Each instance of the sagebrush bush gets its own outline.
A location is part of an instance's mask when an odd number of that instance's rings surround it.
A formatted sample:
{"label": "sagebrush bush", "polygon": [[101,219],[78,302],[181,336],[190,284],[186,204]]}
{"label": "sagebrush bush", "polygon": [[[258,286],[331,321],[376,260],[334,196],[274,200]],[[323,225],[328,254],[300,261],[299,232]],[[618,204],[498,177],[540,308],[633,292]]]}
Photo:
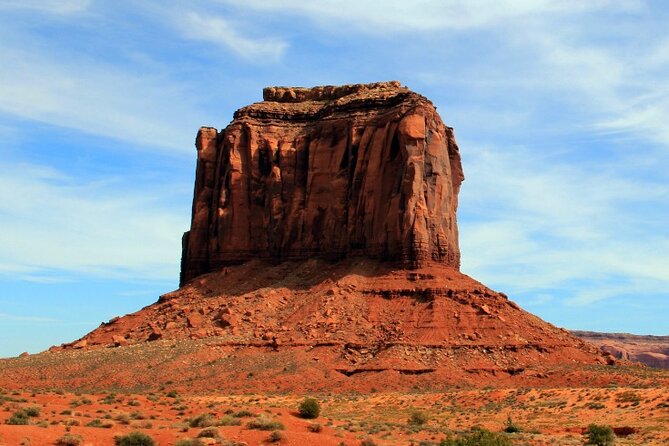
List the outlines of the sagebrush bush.
{"label": "sagebrush bush", "polygon": [[409,419],[408,420],[408,424],[416,426],[421,426],[425,424],[428,420],[428,416],[425,412],[418,410],[413,410],[410,415]]}
{"label": "sagebrush bush", "polygon": [[586,445],[605,446],[610,446],[614,444],[615,440],[615,435],[611,427],[604,425],[590,424],[586,431],[587,440]]}
{"label": "sagebrush bush", "polygon": [[25,411],[25,410],[21,409],[14,412],[7,421],[6,424],[13,425],[26,425],[30,424],[30,418]]}
{"label": "sagebrush bush", "polygon": [[228,415],[224,415],[216,424],[216,425],[221,426],[236,426],[241,425],[241,421],[239,418],[232,416]]}
{"label": "sagebrush bush", "polygon": [[263,430],[269,431],[274,430],[282,430],[286,428],[281,422],[263,417],[264,416],[260,416],[255,419],[250,421],[246,426],[250,429]]}
{"label": "sagebrush bush", "polygon": [[267,439],[268,442],[279,442],[285,439],[285,435],[280,431],[276,430],[272,432],[271,432]]}
{"label": "sagebrush bush", "polygon": [[215,427],[209,427],[204,429],[198,434],[198,438],[219,438],[220,436],[219,430]]}
{"label": "sagebrush bush", "polygon": [[30,406],[23,409],[23,410],[28,417],[37,417],[40,415],[41,411],[40,407],[34,406]]}
{"label": "sagebrush bush", "polygon": [[307,428],[310,432],[319,433],[322,431],[322,425],[318,423],[312,423],[307,426]]}
{"label": "sagebrush bush", "polygon": [[513,421],[510,415],[509,414],[505,427],[504,432],[509,433],[517,433],[521,432],[521,430],[519,426]]}
{"label": "sagebrush bush", "polygon": [[216,424],[216,422],[214,418],[211,414],[205,413],[191,419],[189,422],[190,427],[194,428],[198,427],[203,428],[212,426]]}
{"label": "sagebrush bush", "polygon": [[299,404],[299,413],[300,417],[307,419],[313,419],[317,418],[320,414],[320,406],[317,400],[313,398],[306,398]]}
{"label": "sagebrush bush", "polygon": [[114,442],[115,446],[155,446],[155,441],[148,435],[141,432],[135,431],[125,435],[114,436]]}
{"label": "sagebrush bush", "polygon": [[196,438],[189,438],[185,439],[181,439],[177,441],[174,445],[175,446],[206,446],[203,442]]}
{"label": "sagebrush bush", "polygon": [[55,445],[58,446],[80,446],[83,442],[82,436],[75,434],[67,433],[63,435],[63,436],[56,440]]}
{"label": "sagebrush bush", "polygon": [[512,446],[511,440],[502,434],[495,433],[483,428],[477,427],[473,427],[470,431],[454,437],[450,436],[440,442],[440,446]]}

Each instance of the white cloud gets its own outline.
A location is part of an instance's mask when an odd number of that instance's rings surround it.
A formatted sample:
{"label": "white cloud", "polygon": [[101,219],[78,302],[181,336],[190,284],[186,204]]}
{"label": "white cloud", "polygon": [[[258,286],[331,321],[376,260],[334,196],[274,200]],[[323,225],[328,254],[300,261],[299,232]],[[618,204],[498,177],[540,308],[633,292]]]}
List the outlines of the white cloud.
{"label": "white cloud", "polygon": [[[315,1],[285,0],[280,2],[269,0],[246,0],[241,7],[262,11],[280,12],[300,15],[340,30],[347,29],[352,26],[364,32],[387,33],[391,31],[460,30],[502,24],[513,19],[530,17],[537,14],[573,14],[601,10],[631,12],[643,8],[643,2],[635,0],[620,1],[608,0],[591,0],[586,2],[575,0],[565,0],[558,2],[547,0],[509,0],[502,2],[491,0],[389,0],[382,3],[371,0],[333,0]],[[228,0],[221,1],[240,7],[239,3]]]}
{"label": "white cloud", "polygon": [[[482,280],[515,292],[560,289],[573,293],[568,303],[588,303],[626,293],[655,290],[669,287],[669,259],[665,253],[669,251],[669,238],[664,227],[669,218],[669,187],[661,180],[644,179],[642,175],[589,165],[580,166],[536,153],[528,149],[513,147],[478,147],[471,143],[462,145],[467,147],[465,162],[467,178],[462,190],[461,205],[461,247],[463,255],[463,270]],[[656,221],[649,221],[643,211],[644,206],[652,206]]]}
{"label": "white cloud", "polygon": [[249,60],[273,62],[280,59],[288,45],[284,40],[276,38],[250,38],[242,35],[230,21],[222,17],[209,14],[204,15],[193,12],[189,12],[184,15],[180,15],[174,19],[175,25],[179,27],[187,38],[210,42],[231,50],[239,56]]}
{"label": "white cloud", "polygon": [[50,48],[23,42],[25,48],[14,48],[0,43],[0,58],[3,62],[0,71],[0,111],[16,116],[76,130],[86,133],[131,142],[134,147],[142,146],[153,149],[188,152],[192,150],[194,132],[205,120],[193,104],[183,86],[161,75],[135,72],[111,65],[105,62],[79,58],[70,54],[58,56],[49,54]]}
{"label": "white cloud", "polygon": [[0,168],[0,215],[3,229],[0,233],[0,272],[31,281],[53,278],[59,270],[64,277],[81,274],[109,277],[173,281],[178,276],[180,252],[180,234],[189,227],[187,212],[178,213],[164,203],[176,186],[157,185],[155,189],[131,190],[113,179],[83,182],[42,167],[25,164],[16,165],[2,164]]}

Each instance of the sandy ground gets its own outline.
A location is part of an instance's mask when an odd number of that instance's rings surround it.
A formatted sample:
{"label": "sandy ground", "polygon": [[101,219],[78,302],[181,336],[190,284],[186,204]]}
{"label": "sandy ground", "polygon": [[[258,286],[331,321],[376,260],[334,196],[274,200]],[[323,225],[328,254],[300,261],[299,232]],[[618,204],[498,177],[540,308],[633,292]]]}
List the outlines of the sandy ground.
{"label": "sandy ground", "polygon": [[[58,389],[37,392],[5,391],[0,398],[0,445],[52,445],[68,431],[83,437],[82,445],[112,445],[114,436],[138,430],[147,433],[160,445],[173,445],[180,439],[196,437],[203,430],[192,420],[207,413],[205,424],[240,423],[236,426],[217,425],[220,438],[207,441],[211,444],[235,444],[229,441],[244,442],[249,445],[268,444],[271,432],[251,429],[246,425],[258,416],[280,421],[283,438],[276,443],[286,445],[357,445],[370,438],[376,445],[436,444],[450,432],[457,432],[479,425],[500,433],[510,417],[522,432],[508,435],[517,445],[578,445],[583,443],[583,431],[589,423],[607,424],[626,436],[618,436],[617,445],[669,445],[669,395],[665,386],[653,387],[455,389],[444,392],[345,394],[314,395],[322,407],[321,417],[313,421],[298,417],[297,408],[304,395],[286,394],[259,394],[231,395],[214,392],[203,394],[179,394],[167,386],[160,391],[140,394],[113,392],[89,394],[64,392]],[[12,414],[24,408],[37,408],[40,414],[29,418],[29,425],[6,425]],[[427,422],[421,426],[411,425],[408,420],[415,409],[427,414]],[[310,432],[311,424],[321,425],[321,432]],[[240,410],[250,412],[249,416],[238,417]]]}

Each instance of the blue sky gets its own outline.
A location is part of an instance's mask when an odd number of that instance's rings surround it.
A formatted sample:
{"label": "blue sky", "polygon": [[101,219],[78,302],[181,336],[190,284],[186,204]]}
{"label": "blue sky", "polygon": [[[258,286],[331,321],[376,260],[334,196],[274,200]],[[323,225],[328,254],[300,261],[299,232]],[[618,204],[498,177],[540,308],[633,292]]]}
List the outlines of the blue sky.
{"label": "blue sky", "polygon": [[263,86],[343,84],[396,79],[433,100],[447,125],[454,126],[465,168],[459,215],[463,271],[510,297],[552,323],[568,328],[669,335],[669,59],[669,7],[661,1],[625,0],[506,0],[301,1],[225,0],[175,2],[76,0],[0,0],[0,357],[38,351],[78,337],[112,317],[139,309],[177,286],[181,235],[188,227],[195,165],[194,135],[201,124],[225,128],[236,108],[260,100]]}

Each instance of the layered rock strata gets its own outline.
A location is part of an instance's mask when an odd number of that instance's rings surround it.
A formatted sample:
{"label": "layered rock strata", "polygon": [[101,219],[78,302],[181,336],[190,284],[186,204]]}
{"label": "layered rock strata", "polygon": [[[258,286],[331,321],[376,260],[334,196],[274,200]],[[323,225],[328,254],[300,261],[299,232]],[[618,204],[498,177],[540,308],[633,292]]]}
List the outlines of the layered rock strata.
{"label": "layered rock strata", "polygon": [[269,87],[263,91],[264,101],[237,110],[232,122],[221,132],[209,127],[201,128],[195,141],[198,155],[191,228],[183,237],[181,285],[204,273],[252,259],[293,260],[317,257],[334,260],[360,256],[395,262],[407,267],[419,267],[431,261],[458,268],[460,259],[456,214],[460,184],[464,180],[458,148],[451,129],[444,125],[431,101],[395,82],[307,88]]}

